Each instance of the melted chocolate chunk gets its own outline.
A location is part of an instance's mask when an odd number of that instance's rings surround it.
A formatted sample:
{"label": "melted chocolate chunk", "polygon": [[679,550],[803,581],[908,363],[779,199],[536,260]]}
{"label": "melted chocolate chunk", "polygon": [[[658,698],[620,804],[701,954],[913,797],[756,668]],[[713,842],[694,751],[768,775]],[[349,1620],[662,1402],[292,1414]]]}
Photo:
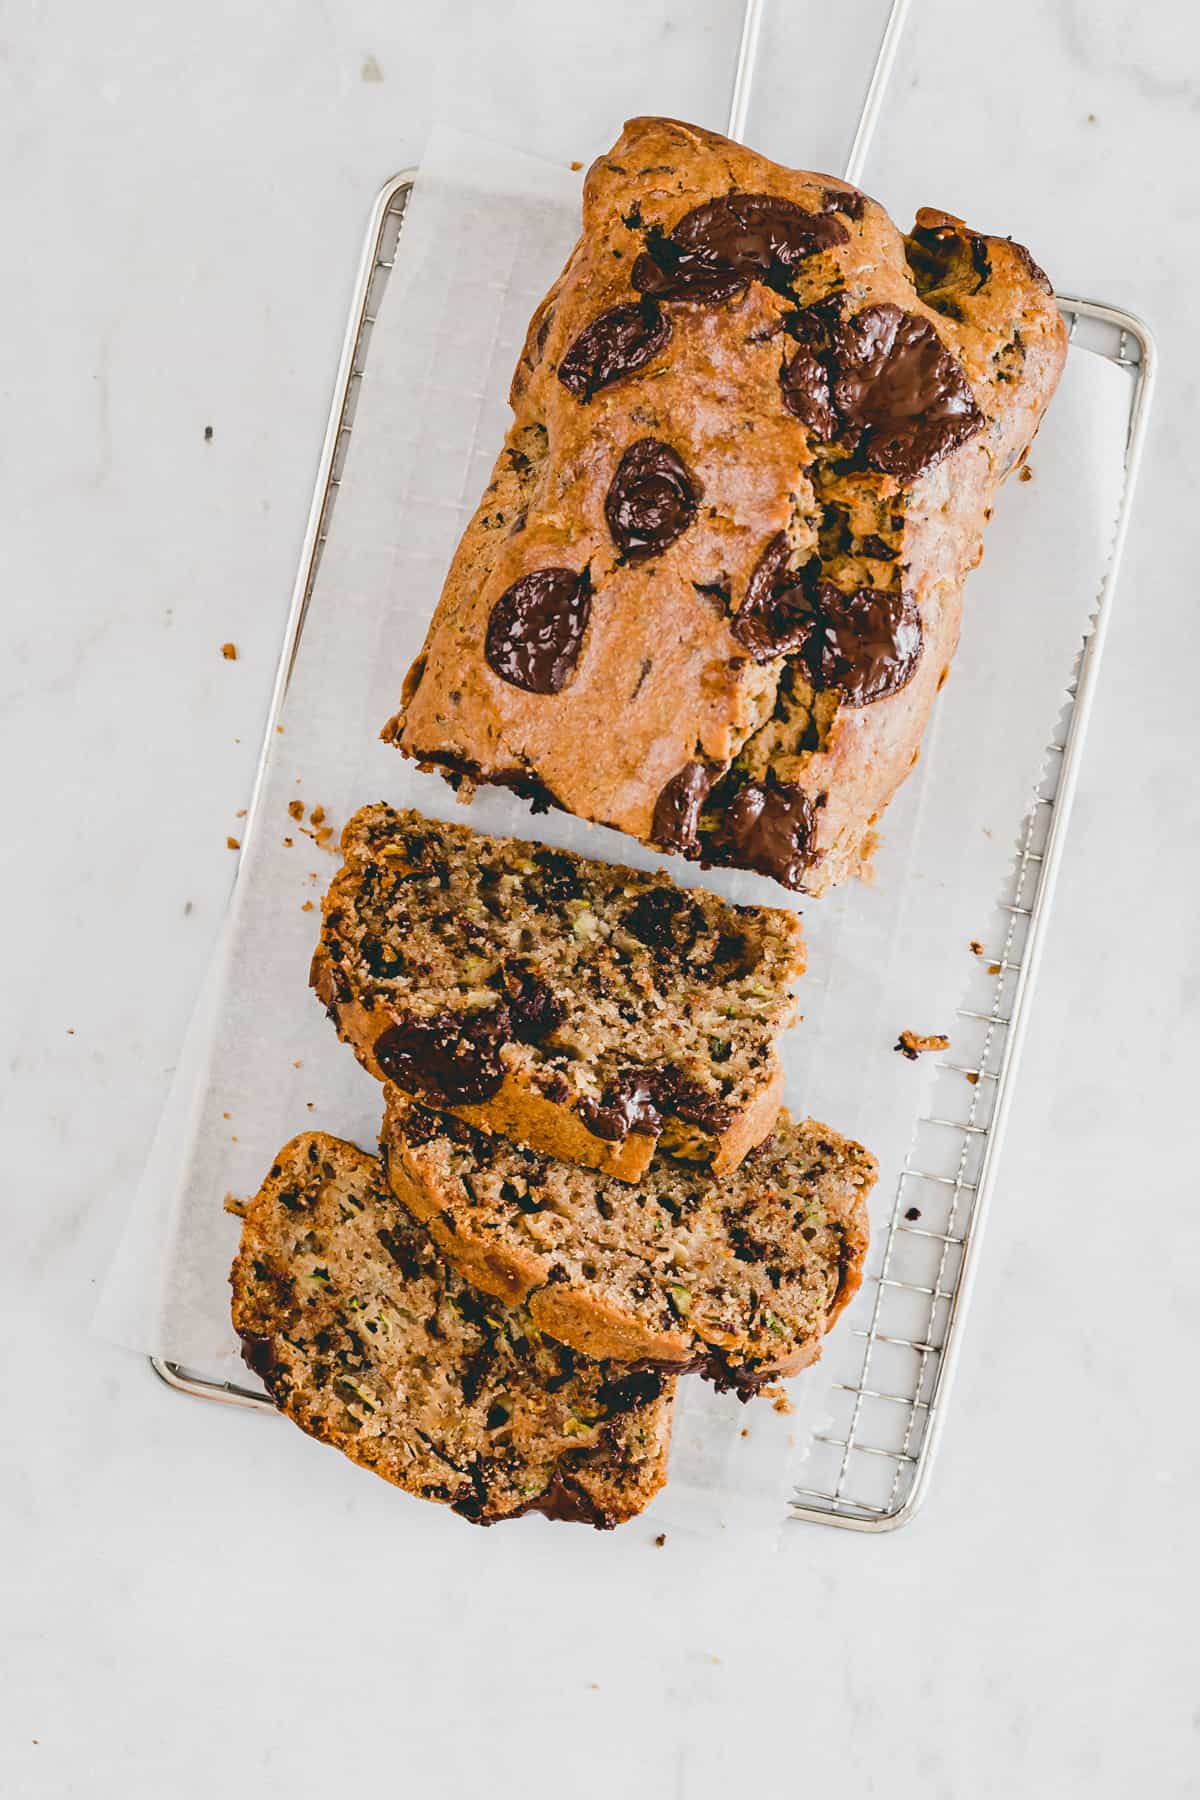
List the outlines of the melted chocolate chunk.
{"label": "melted chocolate chunk", "polygon": [[809,427],[819,441],[830,442],[836,434],[837,420],[831,397],[831,380],[828,368],[815,349],[807,344],[801,344],[790,359],[782,363],[779,374],[780,387],[785,409]]}
{"label": "melted chocolate chunk", "polygon": [[614,544],[631,562],[640,562],[663,551],[685,531],[695,517],[699,495],[697,485],[674,449],[657,439],[647,438],[634,443],[623,455],[605,499],[605,513]]}
{"label": "melted chocolate chunk", "polygon": [[577,867],[571,857],[564,853],[548,849],[533,852],[533,860],[540,873],[540,884],[544,897],[553,901],[567,901],[579,897],[582,891]]}
{"label": "melted chocolate chunk", "polygon": [[[385,1227],[378,1230],[376,1234],[378,1242],[408,1281],[417,1280],[427,1271],[417,1250],[417,1241],[410,1230],[393,1231]],[[406,1127],[405,1137],[410,1143],[414,1142]]]}
{"label": "melted chocolate chunk", "polygon": [[928,322],[887,303],[867,307],[838,326],[834,353],[837,372],[832,387],[833,402],[852,450],[861,443],[867,464],[902,480],[912,480],[980,431],[985,421],[964,373]]}
{"label": "melted chocolate chunk", "polygon": [[642,893],[622,921],[627,930],[648,948],[683,955],[692,948],[704,926],[704,916],[700,907],[686,895],[673,888],[655,888]]}
{"label": "melted chocolate chunk", "polygon": [[734,853],[729,859],[739,866],[753,869],[772,877],[787,888],[797,888],[810,861],[815,821],[811,800],[801,787],[795,784],[750,782],[737,791],[727,809],[722,824],[722,847]]}
{"label": "melted chocolate chunk", "polygon": [[525,964],[513,961],[507,964],[502,975],[513,1037],[522,1043],[537,1044],[547,1037],[563,1022],[567,1012],[566,1005],[544,980]]}
{"label": "melted chocolate chunk", "polygon": [[703,803],[716,778],[716,773],[701,761],[688,762],[666,785],[656,801],[651,829],[651,840],[663,849],[685,853],[698,848],[698,820]]}
{"label": "melted chocolate chunk", "polygon": [[856,221],[862,218],[865,209],[866,197],[861,191],[853,188],[844,190],[830,188],[825,191],[823,198],[823,209],[828,212],[838,212]]}
{"label": "melted chocolate chunk", "polygon": [[634,1369],[613,1380],[604,1382],[598,1392],[597,1397],[607,1417],[631,1411],[658,1400],[662,1395],[664,1377],[661,1371],[647,1368]]}
{"label": "melted chocolate chunk", "polygon": [[607,1141],[621,1142],[632,1132],[656,1137],[661,1129],[661,1115],[657,1102],[657,1070],[621,1070],[600,1101],[586,1098],[580,1102],[579,1111],[585,1125],[592,1134]]}
{"label": "melted chocolate chunk", "polygon": [[491,609],[486,632],[485,655],[488,665],[500,678],[527,692],[542,695],[559,693],[573,675],[590,615],[591,591],[588,574],[565,568],[547,568],[531,572],[510,586]]}
{"label": "melted chocolate chunk", "polygon": [[810,645],[807,658],[816,688],[839,688],[847,705],[858,708],[901,690],[914,676],[923,651],[923,633],[918,609],[912,594],[865,587],[847,595],[826,581],[815,586],[813,599],[821,624]]}
{"label": "melted chocolate chunk", "polygon": [[744,601],[730,623],[731,632],[759,663],[794,652],[807,641],[814,623],[812,604],[793,573],[787,567],[790,549],[785,533],[779,532],[768,542],[748,582]]}
{"label": "melted chocolate chunk", "polygon": [[246,1366],[269,1387],[271,1376],[277,1366],[272,1337],[263,1334],[242,1332],[241,1337],[241,1357]]}
{"label": "melted chocolate chunk", "polygon": [[959,295],[969,296],[978,292],[990,277],[991,265],[986,239],[952,224],[939,226],[916,226],[905,242],[905,256],[913,275],[917,294],[937,310],[948,310],[953,317],[955,309],[944,304]]}
{"label": "melted chocolate chunk", "polygon": [[423,1020],[406,1018],[385,1029],[374,1045],[374,1057],[385,1077],[407,1092],[415,1092],[442,1103],[474,1105],[493,1098],[505,1079],[501,1050],[514,1037],[509,1009],[502,1003],[490,1011],[461,1015],[447,1011]]}
{"label": "melted chocolate chunk", "polygon": [[558,367],[558,379],[577,398],[586,404],[598,390],[623,377],[642,369],[666,344],[672,335],[671,319],[650,300],[619,305],[598,315],[571,344]]}
{"label": "melted chocolate chunk", "polygon": [[665,1112],[717,1136],[726,1129],[733,1114],[720,1098],[671,1066],[658,1069],[633,1068],[621,1070],[599,1103],[588,1099],[580,1103],[580,1115],[591,1134],[612,1141],[622,1141],[630,1132],[658,1136]]}
{"label": "melted chocolate chunk", "polygon": [[861,549],[864,556],[879,560],[896,560],[897,551],[890,546],[879,536],[875,534],[869,534],[861,540]]}
{"label": "melted chocolate chunk", "polygon": [[668,235],[651,235],[647,250],[634,262],[633,283],[640,291],[664,299],[680,299],[714,303],[740,293],[753,278],[784,289],[797,265],[809,254],[847,240],[846,228],[831,214],[813,214],[790,200],[772,196],[733,192],[706,203],[686,214]]}
{"label": "melted chocolate chunk", "polygon": [[516,1511],[505,1516],[516,1517],[525,1512],[536,1512],[553,1521],[588,1524],[600,1530],[612,1529],[617,1521],[593,1499],[556,1472],[545,1492],[525,1503]]}
{"label": "melted chocolate chunk", "polygon": [[658,1073],[656,1088],[660,1106],[684,1121],[695,1125],[710,1135],[719,1135],[727,1128],[733,1116],[731,1110],[719,1097],[673,1068],[668,1067]]}

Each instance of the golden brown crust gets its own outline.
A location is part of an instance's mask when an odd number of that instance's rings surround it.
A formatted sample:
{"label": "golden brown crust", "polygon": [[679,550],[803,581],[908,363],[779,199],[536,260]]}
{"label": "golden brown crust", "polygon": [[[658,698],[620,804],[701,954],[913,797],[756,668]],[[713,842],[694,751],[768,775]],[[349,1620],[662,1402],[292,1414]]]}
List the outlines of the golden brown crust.
{"label": "golden brown crust", "polygon": [[[582,238],[534,319],[513,383],[514,426],[452,566],[403,709],[384,731],[409,756],[481,779],[543,790],[568,810],[653,842],[656,805],[678,772],[699,761],[714,777],[737,757],[742,778],[799,787],[812,810],[804,888],[815,893],[862,868],[872,824],[911,768],[922,731],[958,641],[962,580],[981,555],[982,532],[997,484],[1027,451],[1065,359],[1065,329],[1044,279],[1021,246],[971,232],[952,216],[925,209],[905,241],[879,205],[832,178],[784,169],[712,133],[668,119],[638,118],[587,174]],[[910,480],[824,458],[807,425],[780,404],[780,360],[790,349],[787,319],[836,290],[848,315],[882,304],[926,324],[965,374],[984,422],[974,435]],[[580,400],[557,376],[566,352],[601,312],[638,300],[629,276],[653,228],[668,234],[690,210],[731,191],[776,195],[818,214],[835,210],[845,238],[804,259],[790,296],[756,279],[718,305],[665,301],[671,336],[645,366]],[[845,592],[858,582],[910,592],[920,617],[924,651],[908,685],[867,705],[798,703],[781,691],[784,660],[755,662],[731,629],[765,545],[785,532],[795,568],[808,556]],[[558,692],[528,692],[496,674],[482,652],[491,609],[516,581],[546,567],[588,570],[593,600],[572,678]],[[616,467],[631,445],[650,436],[673,447],[702,492],[695,522],[648,563],[619,555],[604,508]],[[852,542],[848,554],[818,540],[844,514]],[[886,541],[887,557],[875,559],[870,541]]]}

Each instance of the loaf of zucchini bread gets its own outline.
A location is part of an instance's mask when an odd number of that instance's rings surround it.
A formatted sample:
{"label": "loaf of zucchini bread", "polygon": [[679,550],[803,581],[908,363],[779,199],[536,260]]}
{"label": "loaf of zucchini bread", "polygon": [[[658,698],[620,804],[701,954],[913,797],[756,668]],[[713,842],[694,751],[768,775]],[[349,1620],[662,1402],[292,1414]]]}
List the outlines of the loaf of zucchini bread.
{"label": "loaf of zucchini bread", "polygon": [[335,1138],[316,1132],[296,1138],[282,1149],[261,1189],[245,1210],[241,1244],[231,1273],[233,1319],[247,1363],[262,1379],[278,1407],[309,1434],[414,1495],[444,1503],[481,1525],[533,1511],[608,1528],[641,1512],[665,1481],[675,1383],[668,1373],[596,1363],[545,1336],[525,1309],[510,1309],[468,1287],[441,1258],[428,1235],[390,1192],[376,1159]]}
{"label": "loaf of zucchini bread", "polygon": [[447,577],[428,635],[384,735],[423,766],[440,768],[467,799],[477,783],[499,783],[694,859],[761,871],[787,887],[816,893],[864,867],[874,844],[873,825],[916,759],[922,732],[957,645],[964,577],[978,561],[997,485],[1026,455],[1065,359],[1066,333],[1047,278],[1021,245],[927,209],[903,237],[878,203],[841,181],[781,167],[711,132],[668,119],[638,118],[587,173],[580,243],[533,318],[512,385],[513,426]]}
{"label": "loaf of zucchini bread", "polygon": [[868,1239],[866,1200],[876,1176],[876,1162],[861,1146],[812,1121],[793,1123],[783,1111],[772,1136],[748,1154],[735,1173],[722,1177],[661,1157],[637,1186],[478,1133],[456,1118],[436,1115],[389,1087],[380,1156],[395,1194],[426,1227],[447,1259],[476,1287],[512,1305],[524,1306],[537,1325],[586,1355],[700,1372],[747,1397],[769,1379],[796,1372],[819,1356],[821,1340],[859,1285]]}
{"label": "loaf of zucchini bread", "polygon": [[659,1148],[728,1172],[771,1130],[783,1095],[777,1039],[795,1014],[791,983],[803,966],[802,935],[793,912],[733,905],[708,892],[679,890],[667,878],[374,805],[357,812],[342,833],[344,864],[327,893],[311,984],[368,1070],[430,1104],[528,1146],[637,1181]]}

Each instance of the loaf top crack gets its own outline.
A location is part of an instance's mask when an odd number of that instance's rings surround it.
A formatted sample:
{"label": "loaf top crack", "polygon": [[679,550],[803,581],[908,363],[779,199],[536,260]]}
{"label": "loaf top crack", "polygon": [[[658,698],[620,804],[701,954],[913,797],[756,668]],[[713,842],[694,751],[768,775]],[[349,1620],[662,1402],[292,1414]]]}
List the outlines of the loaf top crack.
{"label": "loaf top crack", "polygon": [[455,557],[425,643],[384,737],[461,788],[497,782],[685,855],[756,870],[813,893],[861,869],[873,846],[872,825],[914,762],[922,731],[957,644],[963,579],[978,560],[996,486],[1026,452],[1059,378],[1067,337],[1047,279],[1022,245],[977,233],[949,215],[924,209],[905,239],[878,204],[844,182],[782,168],[712,133],[670,120],[637,118],[587,175],[581,240],[532,321],[512,385],[513,424],[481,504]]}
{"label": "loaf top crack", "polygon": [[389,1189],[376,1159],[327,1134],[311,1132],[286,1144],[244,1217],[241,1245],[231,1273],[234,1321],[247,1363],[261,1376],[278,1407],[306,1432],[413,1494],[445,1504],[482,1525],[533,1510],[608,1527],[639,1513],[665,1481],[675,1384],[669,1375],[590,1361],[543,1334],[525,1309],[510,1309],[466,1286]]}
{"label": "loaf top crack", "polygon": [[342,833],[345,863],[326,896],[311,980],[339,1030],[371,1072],[432,1105],[542,1150],[637,1181],[659,1147],[727,1172],[772,1129],[784,1086],[776,1042],[796,1011],[790,982],[803,968],[802,933],[795,914],[776,908],[735,906],[711,893],[678,889],[666,878],[521,840],[492,837],[380,804],[360,810]]}

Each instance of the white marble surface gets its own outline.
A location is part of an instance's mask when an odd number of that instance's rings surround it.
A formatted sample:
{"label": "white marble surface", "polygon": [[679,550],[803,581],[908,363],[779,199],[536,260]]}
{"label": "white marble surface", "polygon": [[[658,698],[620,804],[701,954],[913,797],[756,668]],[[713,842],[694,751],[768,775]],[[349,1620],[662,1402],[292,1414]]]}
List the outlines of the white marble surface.
{"label": "white marble surface", "polygon": [[[178,1399],[132,1358],[88,1339],[85,1323],[153,1127],[224,900],[303,522],[360,234],[373,191],[440,115],[560,158],[588,157],[630,112],[654,109],[722,124],[739,9],[731,0],[521,3],[148,7],[73,2],[7,8],[0,51],[6,201],[0,286],[5,524],[0,723],[8,828],[3,1012],[5,1217],[0,1333],[7,1379],[2,1481],[0,1789],[6,1796],[308,1794],[370,1780],[388,1793],[724,1796],[736,1792],[997,1798],[1200,1794],[1195,1647],[1199,1220],[1191,1118],[1200,1021],[1195,675],[1200,634],[1189,550],[1200,394],[1189,328],[1200,284],[1199,25],[1183,7],[1015,0],[999,13],[918,0],[865,183],[899,213],[930,201],[1031,241],[1063,289],[1124,302],[1152,321],[1163,353],[1162,390],[959,1388],[932,1498],[912,1528],[880,1541],[796,1526],[771,1547],[565,1532],[536,1522],[484,1535],[393,1495],[273,1423]],[[838,163],[881,9],[774,1],[750,140],[797,162]]]}

